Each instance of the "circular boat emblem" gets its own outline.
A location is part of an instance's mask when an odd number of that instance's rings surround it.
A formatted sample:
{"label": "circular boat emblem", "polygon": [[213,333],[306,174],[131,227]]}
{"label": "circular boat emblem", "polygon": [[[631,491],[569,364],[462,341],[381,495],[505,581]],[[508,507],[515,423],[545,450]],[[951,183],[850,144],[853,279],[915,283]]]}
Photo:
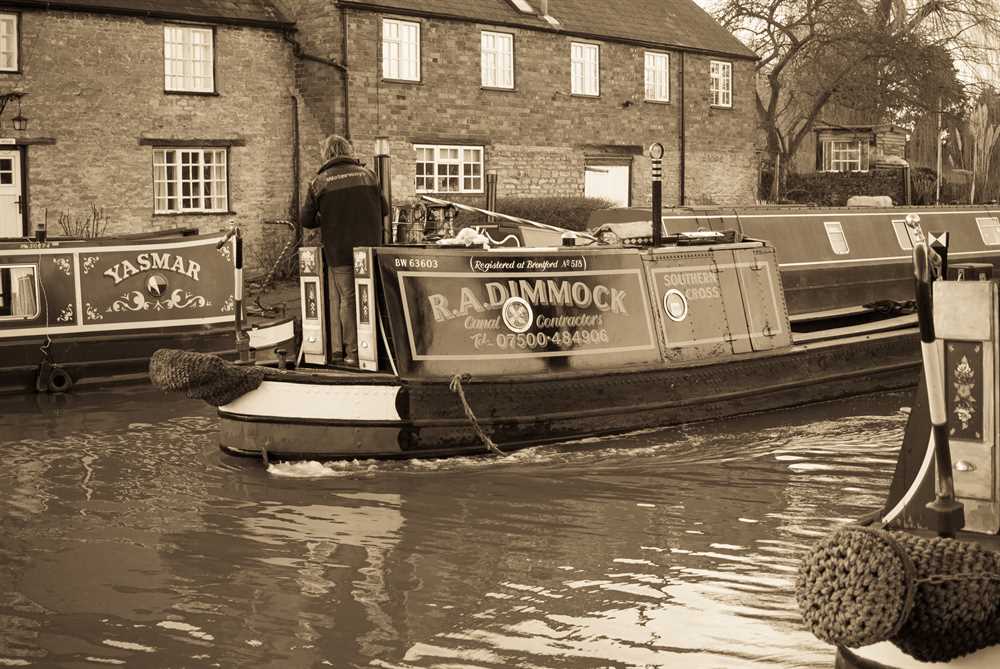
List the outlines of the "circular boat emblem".
{"label": "circular boat emblem", "polygon": [[148,278],[146,286],[147,292],[154,297],[160,297],[165,294],[168,284],[167,278],[160,274],[154,274]]}
{"label": "circular boat emblem", "polygon": [[501,313],[504,324],[513,332],[518,333],[524,333],[531,327],[533,316],[532,309],[529,303],[524,299],[520,297],[510,297],[504,303],[501,310]]}
{"label": "circular boat emblem", "polygon": [[684,320],[688,313],[688,303],[684,294],[680,291],[676,289],[670,289],[665,294],[663,300],[664,308],[668,317],[675,322],[679,322]]}

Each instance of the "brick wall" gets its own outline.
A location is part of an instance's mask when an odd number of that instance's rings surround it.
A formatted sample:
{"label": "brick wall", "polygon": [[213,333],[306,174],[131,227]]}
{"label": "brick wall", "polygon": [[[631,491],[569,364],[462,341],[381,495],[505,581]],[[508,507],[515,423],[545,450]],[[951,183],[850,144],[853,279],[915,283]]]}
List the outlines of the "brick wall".
{"label": "brick wall", "polygon": [[[664,203],[678,202],[679,52],[671,53],[671,103],[661,104],[644,101],[644,48],[600,41],[600,98],[570,96],[570,44],[575,38],[553,33],[450,20],[396,17],[421,23],[421,81],[415,84],[383,81],[380,76],[380,28],[383,14],[346,9],[348,42],[350,133],[360,156],[371,156],[376,135],[388,135],[393,145],[393,196],[397,202],[414,198],[414,143],[483,143],[486,147],[486,169],[497,171],[499,195],[583,195],[585,161],[603,156],[632,159],[631,199],[634,206],[649,206],[649,161],[644,151],[652,141],[664,143]],[[734,104],[731,110],[709,108],[709,58],[688,53],[685,57],[686,193],[688,204],[747,204],[753,201],[756,179],[752,145],[754,123],[752,62],[734,60]],[[298,28],[300,42],[341,57],[342,32],[340,11],[324,10],[326,3],[305,0],[285,3]],[[515,91],[483,90],[480,81],[480,30],[513,32],[515,45]],[[317,66],[299,67],[299,86],[303,93],[303,163],[308,172],[317,165],[316,140],[329,131],[345,131],[339,110],[305,93],[313,83],[309,76]],[[486,196],[455,198],[481,204]]]}
{"label": "brick wall", "polygon": [[[110,231],[121,233],[187,227],[210,231],[226,228],[235,220],[244,225],[251,245],[259,238],[261,219],[287,216],[293,194],[291,89],[294,84],[294,59],[280,32],[255,28],[215,26],[215,76],[217,95],[164,94],[163,74],[163,21],[86,13],[24,11],[21,16],[21,74],[0,74],[0,90],[23,90],[23,114],[30,119],[29,130],[18,134],[10,129],[10,106],[4,115],[2,135],[25,139],[52,138],[55,144],[28,146],[28,193],[32,228],[47,210],[50,234],[59,234],[56,220],[60,211],[83,217],[92,204],[103,208],[112,221]],[[140,137],[178,139],[239,139],[242,144],[229,150],[229,202],[232,214],[153,215],[152,146],[140,145]]]}

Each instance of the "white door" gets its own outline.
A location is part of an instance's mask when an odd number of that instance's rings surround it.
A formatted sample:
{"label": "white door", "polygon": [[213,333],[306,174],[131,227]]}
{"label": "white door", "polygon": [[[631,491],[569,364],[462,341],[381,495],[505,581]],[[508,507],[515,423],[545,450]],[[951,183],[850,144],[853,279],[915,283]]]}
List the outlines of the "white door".
{"label": "white door", "polygon": [[612,201],[618,206],[625,207],[629,206],[630,176],[630,167],[626,165],[586,165],[585,170],[585,196],[606,199]]}
{"label": "white door", "polygon": [[24,236],[21,200],[21,184],[20,153],[16,151],[0,151],[0,238],[20,237]]}

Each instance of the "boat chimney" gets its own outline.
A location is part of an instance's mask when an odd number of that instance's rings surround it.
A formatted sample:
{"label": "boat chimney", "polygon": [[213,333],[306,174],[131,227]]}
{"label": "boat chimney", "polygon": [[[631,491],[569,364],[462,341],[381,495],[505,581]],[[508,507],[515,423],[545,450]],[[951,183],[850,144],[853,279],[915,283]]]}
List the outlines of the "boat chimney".
{"label": "boat chimney", "polygon": [[649,156],[651,160],[652,194],[651,219],[652,231],[652,246],[657,247],[663,245],[662,224],[662,158],[664,154],[664,146],[658,142],[651,145],[649,149]]}

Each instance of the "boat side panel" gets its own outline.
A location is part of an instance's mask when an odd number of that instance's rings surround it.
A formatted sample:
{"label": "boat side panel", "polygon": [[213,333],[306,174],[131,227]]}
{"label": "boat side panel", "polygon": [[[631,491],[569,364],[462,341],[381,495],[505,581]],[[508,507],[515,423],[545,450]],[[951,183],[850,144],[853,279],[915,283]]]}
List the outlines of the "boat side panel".
{"label": "boat side panel", "polygon": [[583,370],[660,361],[660,353],[653,327],[651,307],[638,251],[630,250],[551,249],[499,253],[478,249],[381,249],[377,249],[382,291],[397,364],[402,375],[429,377],[467,373],[491,375],[528,374],[557,370]]}
{"label": "boat side panel", "polygon": [[39,278],[37,299],[41,308],[33,318],[0,318],[0,340],[29,336],[92,332],[106,332],[185,325],[231,322],[233,318],[235,289],[232,250],[228,245],[216,250],[219,235],[171,241],[102,243],[96,240],[85,246],[50,243],[24,242],[17,249],[7,244],[0,252],[0,265],[31,265]]}

